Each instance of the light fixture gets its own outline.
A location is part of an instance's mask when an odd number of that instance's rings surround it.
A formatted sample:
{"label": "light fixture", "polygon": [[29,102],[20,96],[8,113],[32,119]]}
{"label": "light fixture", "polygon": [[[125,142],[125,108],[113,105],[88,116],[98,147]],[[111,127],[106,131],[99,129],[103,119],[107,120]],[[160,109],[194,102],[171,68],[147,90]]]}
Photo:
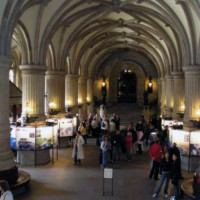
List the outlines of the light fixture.
{"label": "light fixture", "polygon": [[70,106],[71,104],[71,102],[69,98],[67,98],[66,102],[66,106]]}
{"label": "light fixture", "polygon": [[81,109],[83,105],[82,103],[82,99],[80,98],[78,98],[78,108]]}
{"label": "light fixture", "polygon": [[181,110],[184,111],[185,110],[185,106],[184,103],[181,107]]}
{"label": "light fixture", "polygon": [[91,102],[90,103],[90,98],[88,97],[86,97],[87,104],[88,106]]}
{"label": "light fixture", "polygon": [[153,85],[151,76],[149,77],[148,88],[148,93],[152,93],[153,91]]}
{"label": "light fixture", "polygon": [[53,100],[53,98],[49,104],[49,108],[52,110],[54,110],[56,108],[56,104]]}
{"label": "light fixture", "polygon": [[196,113],[197,117],[200,117],[200,109],[197,109]]}
{"label": "light fixture", "polygon": [[102,83],[102,89],[101,87],[102,95],[102,104],[105,105],[106,103],[106,99],[107,91],[106,86],[105,77],[103,74],[102,80],[103,78]]}
{"label": "light fixture", "polygon": [[25,111],[26,115],[30,115],[30,114],[32,111],[31,106],[30,108],[28,101],[26,104]]}

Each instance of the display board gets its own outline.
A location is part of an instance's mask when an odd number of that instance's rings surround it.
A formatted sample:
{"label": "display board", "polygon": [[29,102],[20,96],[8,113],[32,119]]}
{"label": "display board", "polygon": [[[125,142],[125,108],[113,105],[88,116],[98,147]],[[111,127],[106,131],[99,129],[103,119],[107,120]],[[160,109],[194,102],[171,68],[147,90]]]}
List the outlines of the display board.
{"label": "display board", "polygon": [[16,130],[16,149],[23,150],[35,150],[35,128],[33,127],[17,127]]}
{"label": "display board", "polygon": [[178,148],[179,148],[181,155],[189,155],[189,147],[190,137],[190,133],[189,131],[181,130],[172,130],[171,136],[172,142],[171,140],[172,145],[174,143],[176,143]]}
{"label": "display board", "polygon": [[58,123],[59,123],[59,132],[58,130],[59,134],[59,137],[64,137],[73,136],[74,130],[74,120],[70,118],[65,118],[67,119],[62,118],[64,119],[60,119]]}
{"label": "display board", "polygon": [[52,126],[48,126],[28,127],[21,127],[11,126],[11,131],[10,144],[12,149],[20,150],[24,150],[28,151],[35,150],[47,149],[52,148],[52,147],[57,145],[58,143],[57,135],[58,133],[58,125],[54,125]]}
{"label": "display board", "polygon": [[195,156],[200,156],[200,131],[193,131],[195,132],[191,132],[190,139],[190,155]]}
{"label": "display board", "polygon": [[16,126],[11,126],[10,129],[11,127],[10,138],[10,143],[11,149],[16,149]]}

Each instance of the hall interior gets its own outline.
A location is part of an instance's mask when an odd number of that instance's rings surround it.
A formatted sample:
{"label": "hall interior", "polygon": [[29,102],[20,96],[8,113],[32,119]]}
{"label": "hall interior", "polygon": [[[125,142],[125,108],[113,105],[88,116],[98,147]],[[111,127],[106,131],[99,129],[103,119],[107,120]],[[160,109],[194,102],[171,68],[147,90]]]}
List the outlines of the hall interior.
{"label": "hall interior", "polygon": [[[0,0],[0,144],[0,179],[6,179],[12,186],[18,179],[18,170],[22,169],[31,175],[30,189],[29,193],[17,198],[28,199],[42,199],[56,198],[48,196],[47,191],[51,190],[62,197],[69,195],[76,200],[76,191],[80,194],[88,189],[85,184],[80,190],[75,190],[76,184],[85,179],[88,184],[93,186],[99,196],[102,188],[97,188],[101,177],[101,171],[98,164],[92,159],[98,155],[94,139],[90,139],[87,152],[89,156],[79,171],[71,165],[71,148],[59,150],[60,158],[53,166],[49,163],[53,160],[51,152],[62,140],[64,147],[68,146],[68,134],[74,134],[79,123],[87,119],[90,113],[100,115],[103,120],[103,115],[115,113],[120,115],[121,126],[128,126],[132,120],[135,125],[142,115],[148,121],[153,118],[162,120],[163,126],[170,125],[170,143],[177,142],[183,158],[182,167],[187,166],[190,172],[184,176],[192,178],[193,174],[199,167],[200,145],[200,28],[200,0],[58,0]],[[133,191],[128,186],[135,183],[131,177],[126,176],[127,182],[123,177],[122,172],[131,174],[141,180],[140,185],[149,183],[145,178],[148,170],[149,162],[146,149],[145,155],[135,157],[136,161],[129,164],[127,171],[123,168],[124,162],[120,163],[116,174],[119,178],[116,191],[121,199],[126,197],[121,188],[127,187],[133,196],[139,188]],[[57,178],[52,174],[58,174],[57,181],[64,184],[58,186],[63,188],[63,192],[52,188],[50,177]],[[151,184],[146,194],[140,192],[139,195],[144,195],[141,200],[149,198],[155,184]],[[69,188],[72,183],[71,191],[65,190],[64,185]],[[33,167],[36,162],[44,166]],[[71,176],[68,184],[66,177]],[[92,199],[96,196],[94,191],[92,195]],[[144,179],[138,178],[141,173]],[[41,179],[42,173],[46,178]],[[98,173],[98,180],[94,178]],[[13,154],[13,150],[17,157],[16,159]],[[60,127],[64,123],[66,127]],[[90,177],[90,171],[94,174]],[[53,186],[57,188],[56,182]],[[24,166],[28,164],[32,167]],[[60,131],[64,129],[68,131]]]}

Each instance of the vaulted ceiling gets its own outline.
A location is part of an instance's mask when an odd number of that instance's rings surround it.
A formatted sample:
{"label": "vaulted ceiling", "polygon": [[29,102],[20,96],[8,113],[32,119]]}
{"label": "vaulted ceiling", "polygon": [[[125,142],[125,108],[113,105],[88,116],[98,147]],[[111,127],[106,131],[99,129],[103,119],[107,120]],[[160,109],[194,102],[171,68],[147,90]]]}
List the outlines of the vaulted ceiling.
{"label": "vaulted ceiling", "polygon": [[135,62],[142,65],[140,57],[144,57],[153,63],[152,68],[147,70],[148,66],[143,66],[145,71],[153,71],[156,76],[161,77],[174,71],[181,71],[183,66],[188,65],[200,64],[200,0],[33,0],[0,0],[0,54],[10,54],[11,50],[20,52],[22,64],[47,64],[50,70],[66,71],[66,73],[76,73],[85,76],[96,77],[104,69],[107,62],[114,57],[120,57],[120,61],[125,60]]}

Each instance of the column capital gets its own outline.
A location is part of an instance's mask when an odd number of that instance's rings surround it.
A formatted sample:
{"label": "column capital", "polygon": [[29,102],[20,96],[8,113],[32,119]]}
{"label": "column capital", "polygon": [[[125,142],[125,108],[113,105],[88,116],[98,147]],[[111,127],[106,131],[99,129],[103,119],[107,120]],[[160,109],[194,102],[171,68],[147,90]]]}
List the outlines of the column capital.
{"label": "column capital", "polygon": [[80,76],[78,80],[80,82],[86,82],[88,78],[89,77],[84,76]]}
{"label": "column capital", "polygon": [[77,74],[68,74],[64,77],[69,78],[78,78],[80,76]]}
{"label": "column capital", "polygon": [[171,75],[166,75],[165,78],[168,79],[173,79],[173,76]]}
{"label": "column capital", "polygon": [[173,78],[176,79],[183,79],[184,77],[184,72],[172,72]]}
{"label": "column capital", "polygon": [[21,65],[19,66],[22,73],[23,74],[40,74],[38,73],[44,74],[47,69],[47,67],[42,65]]}
{"label": "column capital", "polygon": [[9,67],[7,66],[11,64],[13,59],[12,58],[11,56],[1,55],[0,56],[0,63],[1,67]]}
{"label": "column capital", "polygon": [[190,66],[184,66],[182,67],[184,72],[186,73],[184,74],[193,75],[200,75],[200,65],[192,65]]}
{"label": "column capital", "polygon": [[56,76],[60,77],[61,76],[65,76],[66,74],[66,72],[62,71],[46,71],[46,75],[49,76]]}

